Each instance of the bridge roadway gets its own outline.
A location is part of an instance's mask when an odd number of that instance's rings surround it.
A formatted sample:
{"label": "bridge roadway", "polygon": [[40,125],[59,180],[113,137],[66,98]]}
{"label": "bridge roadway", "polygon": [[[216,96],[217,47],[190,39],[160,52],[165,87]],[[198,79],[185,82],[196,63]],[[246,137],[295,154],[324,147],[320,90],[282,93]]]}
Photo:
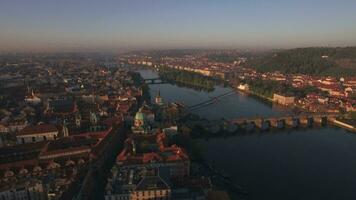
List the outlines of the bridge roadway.
{"label": "bridge roadway", "polygon": [[272,128],[277,129],[287,128],[308,127],[312,127],[314,124],[318,124],[322,126],[328,124],[328,123],[333,124],[338,114],[332,113],[307,113],[309,114],[294,115],[290,115],[274,117],[263,117],[241,118],[226,120],[207,120],[203,121],[191,122],[193,126],[194,125],[199,125],[203,127],[208,131],[214,133],[218,133],[219,131],[223,131],[234,132],[240,129],[248,131],[252,131],[257,129],[264,131]]}
{"label": "bridge roadway", "polygon": [[267,129],[271,127],[278,128],[291,127],[306,126],[310,126],[314,124],[314,123],[321,124],[326,124],[328,121],[331,122],[339,115],[335,113],[307,113],[305,114],[296,115],[292,115],[273,117],[263,117],[245,118],[241,118],[228,120],[229,125],[230,124],[235,124],[241,126],[246,125],[244,126],[251,124],[263,130]]}
{"label": "bridge roadway", "polygon": [[192,105],[187,107],[188,111],[190,111],[202,108],[210,105],[216,102],[222,98],[233,94],[236,92],[232,90],[230,91],[225,93],[211,98],[208,100]]}
{"label": "bridge roadway", "polygon": [[152,78],[144,79],[145,83],[150,84],[164,84],[168,82],[164,81],[158,77],[156,78]]}

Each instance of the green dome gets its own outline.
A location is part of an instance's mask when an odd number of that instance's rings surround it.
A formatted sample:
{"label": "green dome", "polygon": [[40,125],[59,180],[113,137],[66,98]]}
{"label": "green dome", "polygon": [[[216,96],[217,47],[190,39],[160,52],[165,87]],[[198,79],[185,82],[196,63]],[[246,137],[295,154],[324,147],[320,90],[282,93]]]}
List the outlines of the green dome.
{"label": "green dome", "polygon": [[136,113],[135,118],[135,120],[143,120],[141,121],[145,120],[145,118],[144,114],[143,114],[141,109]]}

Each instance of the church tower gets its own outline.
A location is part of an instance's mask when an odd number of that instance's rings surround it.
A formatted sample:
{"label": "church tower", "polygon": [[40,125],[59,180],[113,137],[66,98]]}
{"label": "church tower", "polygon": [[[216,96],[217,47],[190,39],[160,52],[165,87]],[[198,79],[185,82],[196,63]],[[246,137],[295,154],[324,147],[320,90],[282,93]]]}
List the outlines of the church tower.
{"label": "church tower", "polygon": [[160,91],[158,91],[158,94],[155,99],[155,103],[158,105],[163,105],[163,101],[160,95]]}
{"label": "church tower", "polygon": [[75,117],[75,123],[77,128],[80,128],[81,126],[81,116],[78,112]]}
{"label": "church tower", "polygon": [[66,120],[63,120],[62,129],[62,133],[63,137],[68,137],[69,136],[69,132],[67,126]]}
{"label": "church tower", "polygon": [[134,121],[134,126],[139,127],[141,127],[145,125],[145,116],[142,110],[142,109],[141,107],[137,113],[136,113]]}
{"label": "church tower", "polygon": [[90,112],[90,122],[92,125],[96,125],[98,123],[98,119],[96,114],[94,113],[96,112]]}

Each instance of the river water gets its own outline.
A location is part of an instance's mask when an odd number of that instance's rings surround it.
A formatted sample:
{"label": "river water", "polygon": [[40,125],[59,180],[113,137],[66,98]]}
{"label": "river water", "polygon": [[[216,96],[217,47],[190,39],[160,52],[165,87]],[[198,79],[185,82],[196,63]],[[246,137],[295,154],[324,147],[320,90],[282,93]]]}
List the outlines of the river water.
{"label": "river water", "polygon": [[[254,200],[267,199],[294,199],[298,200],[311,199],[356,199],[356,135],[340,128],[328,127],[319,127],[319,128],[296,130],[287,130],[271,133],[252,133],[225,138],[201,139],[197,141],[203,150],[203,156],[221,171],[230,176],[234,183],[241,185],[248,192],[247,196],[237,198]],[[228,119],[241,117],[264,116],[274,116],[292,113],[290,109],[272,104],[261,99],[244,95],[239,93],[235,93],[207,107],[194,111],[198,115],[210,119]],[[192,89],[169,84],[150,85],[150,91],[152,99],[160,92],[164,102],[181,102],[187,105],[193,105],[218,95],[228,92],[232,89],[217,86],[213,92],[197,91]],[[150,70],[138,70],[144,78],[153,78],[158,77],[157,72]]]}

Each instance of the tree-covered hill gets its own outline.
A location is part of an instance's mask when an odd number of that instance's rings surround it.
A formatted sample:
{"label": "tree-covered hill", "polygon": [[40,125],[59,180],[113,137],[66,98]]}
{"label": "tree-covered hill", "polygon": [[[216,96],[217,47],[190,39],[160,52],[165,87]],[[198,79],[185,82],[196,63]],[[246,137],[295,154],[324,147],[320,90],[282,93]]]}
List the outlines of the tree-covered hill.
{"label": "tree-covered hill", "polygon": [[247,66],[252,67],[259,71],[264,72],[279,71],[284,73],[295,74],[329,75],[334,76],[356,76],[356,47],[347,47],[343,48],[337,47],[339,48],[302,48],[280,51],[275,51],[263,56],[256,56],[252,58],[247,62]]}

